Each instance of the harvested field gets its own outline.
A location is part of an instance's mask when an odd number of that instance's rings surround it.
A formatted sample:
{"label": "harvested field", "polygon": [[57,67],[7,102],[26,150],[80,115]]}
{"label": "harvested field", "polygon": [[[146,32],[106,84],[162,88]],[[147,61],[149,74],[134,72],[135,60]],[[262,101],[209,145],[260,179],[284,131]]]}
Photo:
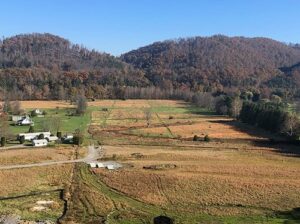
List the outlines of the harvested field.
{"label": "harvested field", "polygon": [[[242,215],[248,214],[255,215],[276,211],[284,211],[292,209],[300,205],[300,191],[299,187],[300,181],[300,165],[297,158],[285,157],[273,154],[267,154],[263,155],[257,152],[242,152],[229,150],[219,151],[197,150],[175,150],[154,148],[150,150],[137,148],[128,151],[123,148],[108,147],[106,152],[120,155],[122,162],[132,164],[135,168],[124,169],[118,172],[110,172],[103,170],[98,170],[97,173],[106,184],[120,191],[137,199],[141,199],[145,202],[167,207],[175,206],[176,210],[189,211],[199,211],[199,208],[202,212],[217,215],[225,215],[224,210],[215,207],[227,207],[226,211],[227,215]],[[165,170],[161,171],[144,170],[143,166],[158,164],[165,164],[171,162],[176,165],[176,169]],[[132,151],[141,153],[143,156],[137,159],[131,156]],[[241,209],[237,209],[234,205],[240,205]],[[283,197],[287,203],[281,203]]]}
{"label": "harvested field", "polygon": [[[75,148],[73,147],[54,147],[52,148],[38,148],[24,149],[10,150],[0,151],[0,164],[3,165],[23,164],[27,164],[43,162],[48,161],[54,161],[67,160],[74,159],[75,155]],[[81,151],[80,149],[82,156],[84,153],[84,149],[82,149]]]}
{"label": "harvested field", "polygon": [[[59,165],[57,166],[38,167],[14,170],[5,170],[0,171],[0,177],[1,181],[0,188],[0,215],[7,214],[9,213],[19,215],[25,220],[48,220],[55,221],[63,214],[64,203],[61,199],[61,191],[70,181],[70,173],[72,173],[73,165]],[[54,203],[47,209],[41,212],[36,212],[33,208],[38,206],[36,201],[54,201]]]}
{"label": "harvested field", "polygon": [[57,107],[62,108],[70,108],[75,106],[73,104],[72,106],[69,102],[61,101],[20,101],[21,103],[21,108],[26,109],[31,109],[35,108],[42,109],[52,109]]}

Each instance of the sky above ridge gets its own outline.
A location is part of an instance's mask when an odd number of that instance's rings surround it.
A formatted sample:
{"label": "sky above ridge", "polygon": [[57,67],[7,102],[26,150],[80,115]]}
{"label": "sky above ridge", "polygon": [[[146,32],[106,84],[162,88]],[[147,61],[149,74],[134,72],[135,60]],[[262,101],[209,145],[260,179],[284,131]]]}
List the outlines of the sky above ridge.
{"label": "sky above ridge", "polygon": [[1,38],[8,37],[23,33],[49,33],[58,35],[69,40],[73,43],[81,44],[91,49],[109,53],[117,56],[123,53],[154,42],[184,37],[205,36],[220,34],[231,36],[266,37],[289,43],[300,43],[300,0],[253,0],[249,1],[243,0],[1,0],[0,5],[1,10],[0,17],[0,32]]}

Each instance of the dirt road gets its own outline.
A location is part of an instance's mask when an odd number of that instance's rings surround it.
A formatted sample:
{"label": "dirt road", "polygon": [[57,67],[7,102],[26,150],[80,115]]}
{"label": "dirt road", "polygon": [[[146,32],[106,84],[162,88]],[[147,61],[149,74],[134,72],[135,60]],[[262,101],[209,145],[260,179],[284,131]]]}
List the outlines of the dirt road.
{"label": "dirt road", "polygon": [[84,162],[88,163],[89,162],[94,161],[100,158],[101,157],[101,153],[102,147],[95,147],[94,145],[90,145],[89,147],[88,145],[88,153],[86,157],[82,159],[71,160],[57,161],[52,161],[39,163],[29,164],[20,164],[4,166],[0,166],[0,170],[18,169],[23,168],[37,167],[44,166],[56,165],[63,164],[75,163]]}

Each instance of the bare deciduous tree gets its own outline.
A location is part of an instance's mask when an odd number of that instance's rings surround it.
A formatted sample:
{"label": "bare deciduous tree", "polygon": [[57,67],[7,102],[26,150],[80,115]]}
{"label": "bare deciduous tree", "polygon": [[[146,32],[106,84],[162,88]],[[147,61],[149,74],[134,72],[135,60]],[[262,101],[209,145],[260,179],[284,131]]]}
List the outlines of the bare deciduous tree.
{"label": "bare deciduous tree", "polygon": [[292,113],[290,114],[286,114],[285,118],[284,116],[283,128],[282,126],[282,131],[290,137],[292,137],[296,135],[299,130],[300,124],[299,119],[296,113]]}
{"label": "bare deciduous tree", "polygon": [[151,108],[146,108],[144,111],[145,119],[147,123],[147,127],[149,127],[151,123],[152,113]]}
{"label": "bare deciduous tree", "polygon": [[20,101],[13,101],[15,102],[11,102],[11,110],[12,114],[17,115],[19,115],[23,112],[21,108],[21,104]]}
{"label": "bare deciduous tree", "polygon": [[42,132],[43,131],[49,131],[50,129],[50,122],[47,120],[43,120],[41,123]]}
{"label": "bare deciduous tree", "polygon": [[62,123],[62,121],[60,117],[56,116],[55,116],[51,118],[51,129],[56,132],[56,133],[60,131]]}
{"label": "bare deciduous tree", "polygon": [[1,116],[0,117],[0,137],[3,137],[8,138],[10,135],[11,134],[9,130],[9,125],[8,116],[4,115],[3,115]]}
{"label": "bare deciduous tree", "polygon": [[86,112],[87,106],[87,101],[84,95],[80,95],[77,100],[77,105],[76,112],[78,115],[82,115]]}

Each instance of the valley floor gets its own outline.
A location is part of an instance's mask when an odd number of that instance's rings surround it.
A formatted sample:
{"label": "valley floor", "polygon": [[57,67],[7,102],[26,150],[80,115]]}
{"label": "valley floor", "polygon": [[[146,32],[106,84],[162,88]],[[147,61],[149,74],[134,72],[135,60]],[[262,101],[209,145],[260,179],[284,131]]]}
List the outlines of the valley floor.
{"label": "valley floor", "polygon": [[[0,170],[0,214],[16,214],[27,220],[49,220],[62,223],[153,223],[154,218],[161,215],[170,217],[178,223],[299,223],[300,191],[300,165],[296,147],[289,145],[269,145],[268,138],[272,137],[267,133],[242,124],[226,117],[216,116],[212,112],[197,108],[180,101],[156,100],[107,100],[91,102],[89,134],[89,142],[103,145],[104,157],[100,160],[114,160],[124,165],[121,169],[111,170],[96,168],[89,168],[87,164],[83,163],[28,168],[13,170]],[[86,153],[84,148],[62,147],[0,151],[0,163],[9,165],[22,162],[28,164],[43,161],[52,161],[73,159]],[[42,211],[33,211],[40,200],[55,202]],[[64,102],[51,102],[51,106],[64,108]],[[29,102],[23,102],[23,107],[30,106]],[[44,105],[49,108],[49,104],[41,103],[40,108]],[[210,141],[204,141],[204,136],[208,136]],[[192,141],[196,134],[198,141]]]}

